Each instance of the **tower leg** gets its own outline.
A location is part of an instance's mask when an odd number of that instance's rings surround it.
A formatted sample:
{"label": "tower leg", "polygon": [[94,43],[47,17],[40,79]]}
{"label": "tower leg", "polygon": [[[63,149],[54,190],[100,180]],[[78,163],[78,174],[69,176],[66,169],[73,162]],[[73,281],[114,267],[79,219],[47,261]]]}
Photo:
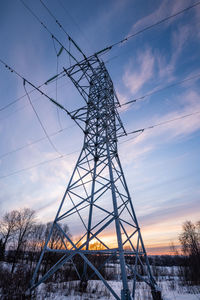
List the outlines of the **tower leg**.
{"label": "tower leg", "polygon": [[153,300],[164,300],[162,298],[161,291],[159,290],[154,290],[156,289],[152,290],[154,289],[151,290]]}
{"label": "tower leg", "polygon": [[131,300],[130,292],[127,288],[127,290],[122,289],[124,290],[121,290],[121,300]]}
{"label": "tower leg", "polygon": [[88,283],[88,281],[83,279],[80,281],[80,282],[79,288],[80,292],[83,292],[81,293],[86,292],[87,287]]}

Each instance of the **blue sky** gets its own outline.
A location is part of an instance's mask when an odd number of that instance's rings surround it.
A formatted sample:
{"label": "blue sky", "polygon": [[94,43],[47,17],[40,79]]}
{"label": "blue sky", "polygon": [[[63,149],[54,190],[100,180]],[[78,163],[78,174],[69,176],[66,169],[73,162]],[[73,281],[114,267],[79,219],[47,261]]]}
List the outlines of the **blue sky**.
{"label": "blue sky", "polygon": [[[200,113],[190,117],[145,131],[139,136],[126,142],[127,138],[122,138],[119,142],[119,152],[122,163],[146,245],[154,253],[152,247],[159,249],[168,245],[173,241],[176,245],[182,223],[186,220],[198,221],[200,206],[200,159],[199,155],[200,145]],[[44,137],[44,134],[26,97],[0,112],[0,181],[1,186],[0,199],[0,208],[1,214],[16,208],[29,207],[36,209],[39,221],[48,221],[53,219],[82,145],[82,136],[80,131],[64,113],[60,112],[61,128],[59,123],[57,109],[37,92],[32,92],[31,99],[47,131],[51,134],[63,128],[68,128],[52,137],[53,141],[60,153],[69,155],[38,167],[10,176],[1,178],[14,172],[57,157],[58,155],[46,139],[22,150],[3,157],[1,155]],[[200,18],[200,5],[185,13],[142,34],[115,48],[103,57],[114,83],[119,98],[122,103],[144,95],[155,90],[200,73],[200,34],[199,30]],[[187,0],[170,0],[156,1],[150,0],[80,1],[44,1],[54,13],[68,33],[73,37],[88,56],[99,50],[195,2]],[[0,57],[37,86],[56,74],[56,55],[51,37],[19,1],[4,1],[0,2],[0,34],[1,40]],[[128,131],[139,129],[200,110],[199,91],[200,78],[195,79],[162,91],[134,104],[124,107],[120,111],[120,115]],[[23,81],[0,65],[0,108],[24,94]],[[58,80],[57,100],[71,110],[84,103],[68,78]],[[68,38],[61,32],[40,2],[27,0],[26,2],[68,49]],[[69,57],[63,52],[59,59],[59,70],[70,65]],[[56,85],[53,83],[45,87],[44,91],[56,98]],[[57,43],[55,48],[59,50]]]}

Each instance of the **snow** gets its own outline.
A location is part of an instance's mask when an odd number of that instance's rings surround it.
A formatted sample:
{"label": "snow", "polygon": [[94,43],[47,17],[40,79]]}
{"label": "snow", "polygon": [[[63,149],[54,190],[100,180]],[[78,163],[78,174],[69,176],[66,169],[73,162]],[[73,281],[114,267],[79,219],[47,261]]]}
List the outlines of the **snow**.
{"label": "snow", "polygon": [[[91,280],[88,282],[87,293],[80,293],[79,288],[79,281],[73,281],[57,283],[52,282],[44,283],[40,284],[36,290],[37,294],[36,299],[39,300],[84,300],[95,299],[104,300],[108,299],[111,300],[115,299],[108,291],[104,284],[100,281],[96,280]],[[194,286],[190,287],[181,285],[180,280],[178,276],[178,267],[156,267],[155,272],[160,275],[156,275],[156,279],[158,286],[162,292],[163,300],[200,300],[200,286]],[[137,282],[136,289],[135,300],[152,300],[150,288],[143,282]],[[120,296],[122,285],[121,281],[119,280],[119,276],[116,276],[116,279],[108,281],[109,284],[118,295]],[[0,267],[8,270],[11,268],[11,264],[3,262],[0,262]],[[109,266],[110,270],[109,271],[113,272],[114,265],[110,264]],[[129,285],[129,289],[132,290],[132,282],[130,279]]]}
{"label": "snow", "polygon": [[[97,280],[89,281],[88,286],[89,293],[85,293],[81,294],[78,290],[78,286],[79,282],[77,281],[70,282],[70,284],[67,283],[63,286],[58,287],[56,284],[51,283],[51,292],[47,292],[48,288],[48,284],[43,284],[37,296],[38,300],[46,299],[49,300],[78,300],[95,299],[104,300],[108,299],[113,300],[115,298],[107,292],[105,287],[102,282]],[[185,287],[179,286],[177,281],[175,284],[175,289],[172,289],[168,280],[162,280],[157,283],[162,290],[163,300],[200,300],[200,287],[194,287],[190,289]],[[141,282],[137,284],[137,288],[135,298],[137,300],[152,300],[151,296],[150,289],[146,287],[145,283]],[[121,285],[121,281],[109,281],[109,283],[118,295],[120,295]],[[129,287],[131,288],[131,283]]]}

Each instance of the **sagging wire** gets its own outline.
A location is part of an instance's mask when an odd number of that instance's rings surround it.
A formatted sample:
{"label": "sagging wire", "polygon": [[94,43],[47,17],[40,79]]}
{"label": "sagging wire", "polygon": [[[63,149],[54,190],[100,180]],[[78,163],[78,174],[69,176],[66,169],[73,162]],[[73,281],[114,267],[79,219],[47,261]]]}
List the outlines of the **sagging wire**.
{"label": "sagging wire", "polygon": [[58,153],[60,158],[63,156],[58,150],[50,138],[40,118],[33,104],[32,103],[30,96],[28,93],[27,89],[26,88],[26,81],[24,78],[23,82],[23,86],[28,99],[31,106],[38,120],[38,122],[39,122],[42,129],[45,134],[45,135],[52,147],[55,151],[56,152]]}
{"label": "sagging wire", "polygon": [[[142,129],[141,132],[139,132],[137,136],[133,137],[119,143],[120,144],[122,144],[131,140],[137,139],[140,135],[144,133],[144,129]],[[129,132],[129,134],[130,134],[130,133]]]}
{"label": "sagging wire", "polygon": [[[69,43],[69,48],[68,49],[70,54],[71,52],[71,39],[70,38],[68,39]],[[72,63],[71,65],[71,58],[69,54],[69,65],[71,68]]]}
{"label": "sagging wire", "polygon": [[[59,60],[59,55],[61,54],[60,52],[62,51],[57,52],[56,45],[55,46],[55,41],[52,37],[52,40],[54,48],[56,55],[56,77],[57,75],[58,76]],[[59,126],[61,130],[63,129],[60,118],[60,115],[58,107],[56,107],[58,122]],[[56,88],[56,95],[55,97],[57,102],[58,88],[58,77],[57,76],[55,82]]]}
{"label": "sagging wire", "polygon": [[[67,114],[77,125],[82,131],[84,131],[80,124],[79,124],[74,116],[62,105],[49,96],[39,88],[36,86],[31,82],[23,77],[22,75],[12,68],[1,59],[0,58],[0,63],[4,65],[9,71],[13,73],[19,77],[24,81],[26,82],[32,87],[36,90],[42,95],[46,97],[50,102],[54,104],[67,113]],[[55,79],[56,76],[53,77],[46,81],[46,84],[54,79]],[[29,94],[28,92],[27,94]],[[66,70],[65,71],[66,73]]]}
{"label": "sagging wire", "polygon": [[[146,127],[142,129],[137,130],[127,133],[127,135],[131,134],[138,133],[138,135],[134,137],[121,142],[118,144],[121,144],[137,138],[146,130],[151,130],[159,126],[163,126],[171,122],[177,121],[184,118],[190,117],[196,114],[200,114],[200,111],[198,111],[185,115],[169,120],[162,122]],[[17,170],[11,173],[6,175],[0,176],[0,179],[3,179],[17,174],[31,169],[34,168],[35,168],[44,164],[47,164],[60,158],[62,158],[62,159],[66,156],[74,154],[79,152],[79,150],[76,150],[73,152],[65,154],[61,157],[57,157],[53,159],[45,161],[43,161],[40,163],[23,169]]]}
{"label": "sagging wire", "polygon": [[147,127],[129,132],[128,131],[126,135],[122,135],[124,134],[117,136],[120,137],[121,137],[137,133],[141,133],[138,136],[128,139],[120,143],[122,143],[126,142],[137,137],[144,132],[144,131],[153,129],[157,127],[166,125],[173,122],[184,119],[190,117],[194,116],[192,115],[196,115],[200,114],[200,111],[196,111],[191,113],[183,115],[182,116],[171,119],[158,123],[151,125]]}

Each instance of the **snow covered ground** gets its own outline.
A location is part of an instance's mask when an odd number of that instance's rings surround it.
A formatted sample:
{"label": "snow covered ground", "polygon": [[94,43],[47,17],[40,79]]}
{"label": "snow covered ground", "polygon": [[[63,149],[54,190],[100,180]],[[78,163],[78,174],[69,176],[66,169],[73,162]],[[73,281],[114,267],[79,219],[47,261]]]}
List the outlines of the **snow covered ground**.
{"label": "snow covered ground", "polygon": [[[101,282],[97,280],[89,281],[88,288],[88,293],[81,294],[78,289],[79,286],[77,281],[73,281],[68,283],[56,285],[51,283],[47,284],[42,284],[38,290],[37,299],[40,300],[46,299],[49,300],[76,300],[99,299],[99,300],[108,299],[112,300],[115,299],[112,295],[111,296],[105,287]],[[163,300],[200,300],[200,287],[189,287],[191,288],[181,286],[176,282],[166,280],[162,280],[157,283],[162,290]],[[144,283],[138,283],[135,298],[137,300],[152,300],[151,294],[149,290]],[[120,281],[109,281],[109,283],[118,295],[120,295],[121,285]]]}
{"label": "snow covered ground", "polygon": [[[36,290],[36,300],[84,300],[95,299],[104,300],[108,299],[112,300],[115,299],[110,293],[102,282],[97,280],[92,280],[88,282],[87,293],[80,293],[79,288],[79,281],[73,281],[56,283],[50,282],[41,284]],[[179,267],[157,267],[153,266],[152,269],[159,287],[162,290],[163,300],[200,300],[200,286],[194,286],[190,287],[181,285],[179,275]],[[135,300],[152,300],[151,292],[148,286],[143,282],[137,282],[136,289]],[[112,277],[116,280],[112,280],[108,281],[109,284],[119,296],[122,288],[121,282],[119,279],[118,268],[117,264],[109,266],[110,270],[110,273],[117,275]],[[2,262],[0,264],[0,268],[6,270],[10,270],[11,264]],[[132,290],[132,282],[130,281],[129,285],[129,289]],[[1,296],[1,286],[0,289],[0,299],[4,299]]]}

